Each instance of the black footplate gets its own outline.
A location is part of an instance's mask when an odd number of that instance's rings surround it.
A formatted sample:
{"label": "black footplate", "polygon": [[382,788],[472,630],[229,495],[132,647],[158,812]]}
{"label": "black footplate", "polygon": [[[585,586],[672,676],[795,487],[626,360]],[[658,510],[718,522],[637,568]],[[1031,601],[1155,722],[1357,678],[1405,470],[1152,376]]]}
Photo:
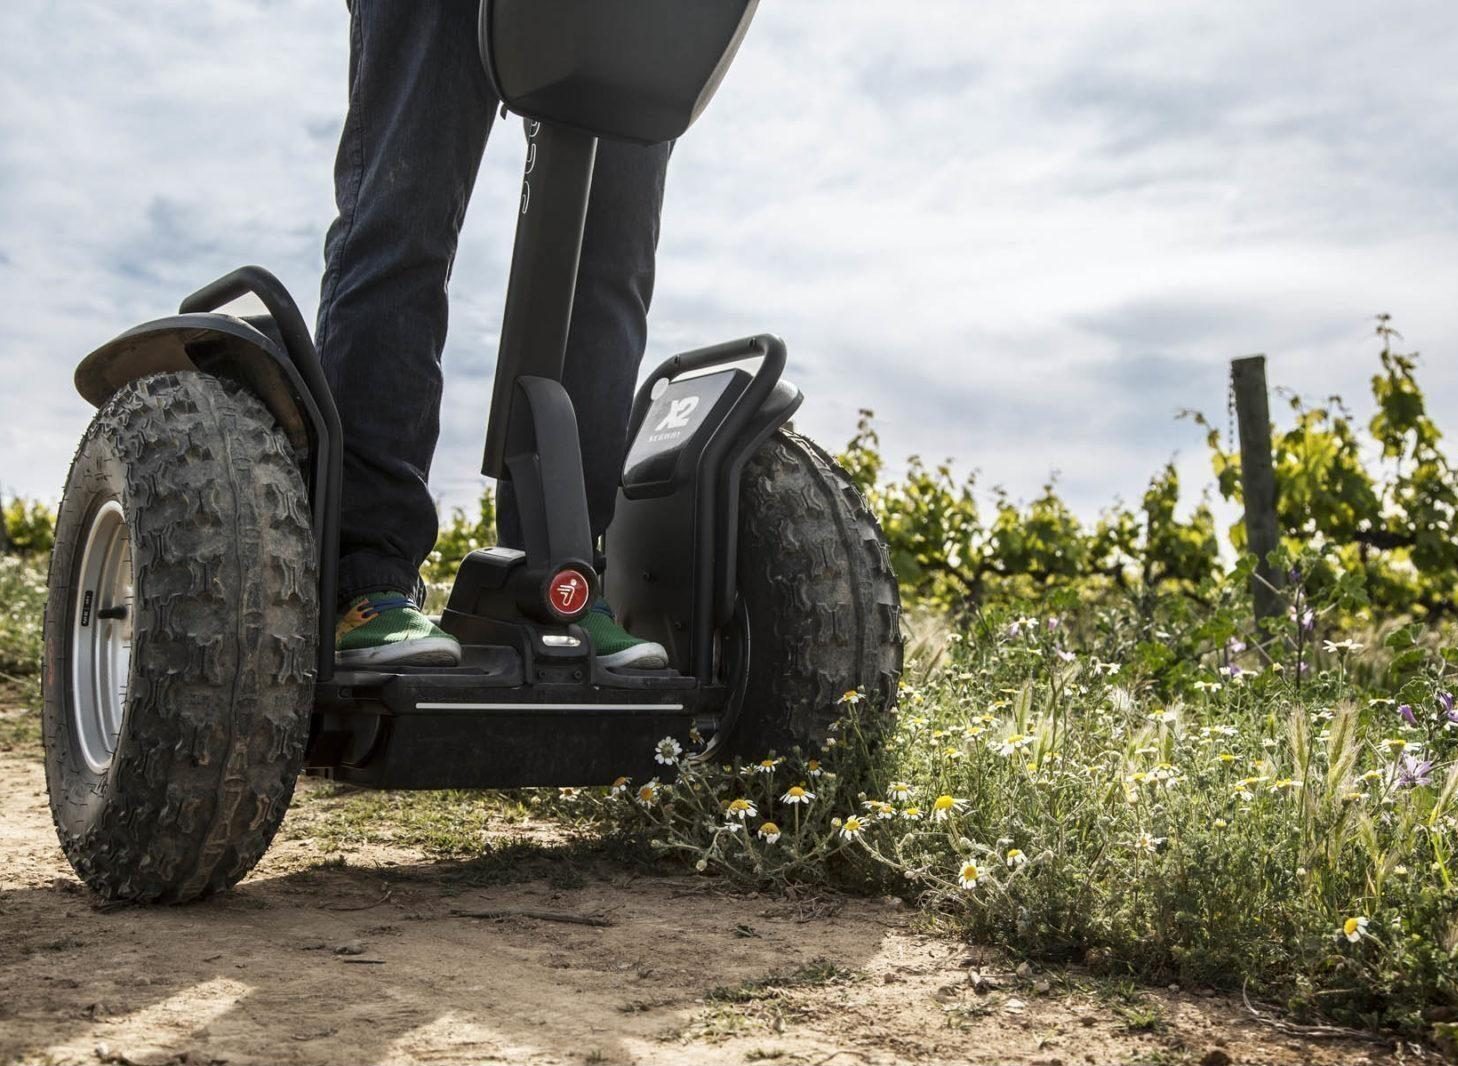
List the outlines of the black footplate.
{"label": "black footplate", "polygon": [[576,683],[523,685],[519,659],[505,650],[496,664],[480,661],[455,670],[405,670],[396,674],[342,670],[319,687],[305,771],[363,787],[394,789],[495,788],[608,785],[623,776],[638,782],[673,776],[671,767],[655,760],[657,744],[670,737],[688,751],[693,732],[709,737],[717,717],[704,711],[704,693],[693,680],[667,672],[616,675],[608,671]]}

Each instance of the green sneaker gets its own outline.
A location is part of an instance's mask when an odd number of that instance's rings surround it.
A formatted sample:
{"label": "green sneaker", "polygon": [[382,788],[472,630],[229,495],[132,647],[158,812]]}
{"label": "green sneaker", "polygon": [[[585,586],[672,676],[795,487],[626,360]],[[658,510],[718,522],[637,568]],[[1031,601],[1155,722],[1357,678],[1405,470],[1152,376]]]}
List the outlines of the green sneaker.
{"label": "green sneaker", "polygon": [[336,626],[336,661],[340,666],[362,667],[407,665],[414,666],[457,666],[462,658],[460,644],[427,619],[405,594],[396,590],[380,590],[359,596],[339,615]]}
{"label": "green sneaker", "polygon": [[635,637],[618,624],[610,607],[599,599],[578,622],[588,636],[600,664],[607,668],[626,668],[650,670],[667,668],[668,656],[662,645]]}

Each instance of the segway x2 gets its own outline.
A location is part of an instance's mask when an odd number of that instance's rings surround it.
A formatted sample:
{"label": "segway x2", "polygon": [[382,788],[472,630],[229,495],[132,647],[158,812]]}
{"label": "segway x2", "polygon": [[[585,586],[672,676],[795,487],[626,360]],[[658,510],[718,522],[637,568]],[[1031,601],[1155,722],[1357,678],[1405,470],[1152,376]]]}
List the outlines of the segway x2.
{"label": "segway x2", "polygon": [[[519,502],[526,550],[475,550],[462,562],[440,624],[464,646],[458,668],[337,669],[333,655],[342,445],[339,419],[308,330],[288,293],[266,270],[244,266],[184,299],[178,314],[130,329],[86,357],[75,374],[79,393],[99,409],[72,462],[59,515],[46,618],[44,729],[49,796],[63,849],[81,878],[108,899],[189,901],[239,881],[261,857],[284,815],[300,770],[360,786],[389,789],[585,786],[660,775],[653,751],[662,738],[705,738],[701,757],[721,759],[816,743],[836,716],[839,695],[859,688],[872,716],[890,711],[901,663],[898,594],[881,531],[855,487],[827,454],[785,426],[802,394],[782,377],[785,345],[765,334],[677,355],[656,368],[637,393],[615,517],[600,560],[590,534],[575,414],[560,381],[597,137],[656,143],[679,137],[709,101],[749,25],[756,0],[484,0],[479,21],[483,61],[503,103],[528,122],[528,153],[484,459],[484,474],[511,481]],[[668,649],[669,670],[606,670],[576,622],[603,592],[629,630]],[[241,317],[217,310],[252,293],[268,313]]]}

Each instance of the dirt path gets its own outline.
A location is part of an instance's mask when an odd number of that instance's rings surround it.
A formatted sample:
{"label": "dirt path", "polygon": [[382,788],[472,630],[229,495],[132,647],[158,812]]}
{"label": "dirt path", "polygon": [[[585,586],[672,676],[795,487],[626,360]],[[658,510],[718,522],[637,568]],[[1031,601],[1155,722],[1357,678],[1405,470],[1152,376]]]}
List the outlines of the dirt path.
{"label": "dirt path", "polygon": [[[432,863],[411,852],[374,849],[350,855],[347,865],[325,860],[311,835],[309,803],[292,812],[280,841],[253,876],[232,893],[199,905],[168,909],[99,909],[75,880],[54,841],[39,761],[24,754],[0,754],[0,1063],[409,1063],[791,1063],[841,1066],[904,1063],[1320,1063],[1389,1061],[1387,1049],[1369,1044],[1301,1043],[1255,1023],[1228,1001],[1183,994],[1135,992],[1121,1001],[1090,981],[1007,973],[995,957],[913,931],[903,910],[876,901],[797,903],[723,895],[706,878],[645,878],[601,862],[586,876],[544,876],[492,884],[457,863]],[[598,916],[610,925],[564,924],[526,916],[462,918],[463,909]],[[548,855],[555,845],[552,827],[528,824],[511,830],[534,836]],[[981,992],[969,980],[969,971],[988,975]]]}

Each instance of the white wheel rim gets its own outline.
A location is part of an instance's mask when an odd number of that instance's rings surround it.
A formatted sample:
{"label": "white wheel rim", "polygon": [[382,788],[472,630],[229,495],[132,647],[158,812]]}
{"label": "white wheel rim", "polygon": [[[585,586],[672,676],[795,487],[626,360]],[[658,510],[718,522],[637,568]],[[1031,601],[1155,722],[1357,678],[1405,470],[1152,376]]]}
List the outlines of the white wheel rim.
{"label": "white wheel rim", "polygon": [[122,507],[112,499],[98,509],[87,530],[80,569],[73,587],[71,607],[71,710],[75,737],[82,758],[94,773],[103,773],[109,767],[123,722],[132,646],[134,597],[130,540]]}

